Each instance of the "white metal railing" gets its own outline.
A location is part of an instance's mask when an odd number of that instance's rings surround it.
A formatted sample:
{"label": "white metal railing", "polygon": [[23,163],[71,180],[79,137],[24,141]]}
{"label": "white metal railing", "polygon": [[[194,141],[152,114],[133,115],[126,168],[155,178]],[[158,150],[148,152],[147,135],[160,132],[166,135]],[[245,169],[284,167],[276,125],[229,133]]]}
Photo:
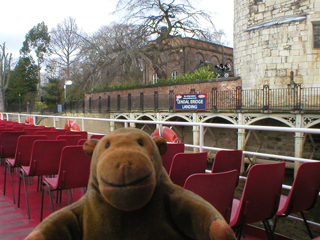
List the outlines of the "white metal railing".
{"label": "white metal railing", "polygon": [[[11,120],[15,117],[20,123],[22,117],[32,116],[34,118],[40,117],[41,118],[52,118],[53,120],[54,127],[56,127],[56,120],[59,119],[70,119],[70,118],[82,121],[82,129],[80,130],[86,131],[85,120],[89,120],[107,122],[112,122],[123,123],[125,127],[129,127],[131,123],[143,124],[158,125],[164,125],[187,126],[192,127],[196,126],[199,127],[199,145],[190,144],[186,144],[186,147],[193,148],[197,148],[201,151],[206,150],[211,150],[216,151],[221,150],[224,148],[219,148],[207,146],[204,145],[204,128],[217,128],[234,129],[257,130],[266,131],[289,132],[298,132],[312,134],[320,134],[320,129],[308,128],[302,128],[280,127],[263,126],[253,125],[234,125],[230,124],[208,123],[181,122],[169,121],[161,121],[139,120],[112,119],[98,118],[79,117],[44,115],[32,115],[28,114],[8,113],[2,113],[1,119]],[[270,158],[275,159],[279,159],[288,161],[305,162],[311,162],[316,160],[303,158],[299,158],[290,156],[279,155],[247,151],[243,151],[244,154],[253,156]],[[87,132],[90,134],[100,134],[102,133],[96,132]]]}
{"label": "white metal railing", "polygon": [[[30,116],[34,118],[40,117],[41,118],[52,118],[54,127],[56,127],[56,121],[59,119],[70,119],[70,118],[81,121],[82,130],[86,131],[85,121],[87,120],[100,121],[104,122],[123,123],[125,127],[129,127],[131,123],[143,124],[158,125],[164,125],[187,126],[192,127],[196,126],[199,127],[199,134],[198,145],[190,144],[185,144],[186,147],[191,148],[196,148],[200,151],[207,150],[211,150],[216,151],[223,150],[223,148],[219,148],[207,146],[204,145],[204,128],[215,128],[236,129],[255,130],[268,131],[289,132],[294,133],[298,132],[310,134],[320,134],[320,129],[302,128],[278,127],[263,126],[251,125],[233,125],[229,124],[207,123],[180,122],[164,121],[136,120],[114,119],[97,118],[79,117],[43,115],[20,114],[16,113],[2,113],[1,119],[12,120],[21,122],[22,117]],[[270,158],[295,162],[312,162],[317,160],[280,155],[247,151],[243,151],[244,154],[253,156]],[[320,228],[320,223],[308,221],[310,224]],[[303,221],[302,219],[290,216],[288,218],[299,221]],[[291,186],[287,185],[283,185],[283,188],[290,190]],[[103,134],[98,132],[88,132],[88,134]],[[240,178],[245,179],[245,176]]]}

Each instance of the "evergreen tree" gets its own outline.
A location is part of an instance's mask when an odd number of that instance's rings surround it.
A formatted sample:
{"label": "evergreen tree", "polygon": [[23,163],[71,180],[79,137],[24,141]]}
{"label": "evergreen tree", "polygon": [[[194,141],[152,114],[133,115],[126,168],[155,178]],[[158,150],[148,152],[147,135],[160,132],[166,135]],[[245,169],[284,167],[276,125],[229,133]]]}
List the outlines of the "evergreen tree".
{"label": "evergreen tree", "polygon": [[19,102],[19,94],[21,94],[22,103],[33,102],[37,91],[37,85],[39,80],[38,77],[38,66],[28,57],[20,58],[16,66],[12,72],[10,82],[7,90],[6,91],[6,99],[8,104],[14,103],[14,104]]}
{"label": "evergreen tree", "polygon": [[60,101],[61,102],[63,92],[61,88],[60,80],[56,78],[49,78],[48,81],[49,81],[42,89],[44,92],[42,98],[48,107],[57,105]]}

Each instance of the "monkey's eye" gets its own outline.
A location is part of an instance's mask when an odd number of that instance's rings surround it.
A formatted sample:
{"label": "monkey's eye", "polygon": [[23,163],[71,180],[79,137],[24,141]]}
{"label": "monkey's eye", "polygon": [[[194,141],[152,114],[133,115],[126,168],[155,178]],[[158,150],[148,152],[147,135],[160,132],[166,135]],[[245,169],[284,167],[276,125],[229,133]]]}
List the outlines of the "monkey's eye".
{"label": "monkey's eye", "polygon": [[140,146],[144,146],[143,141],[140,139],[137,141]]}
{"label": "monkey's eye", "polygon": [[110,142],[108,142],[105,144],[105,148],[108,148],[110,146]]}

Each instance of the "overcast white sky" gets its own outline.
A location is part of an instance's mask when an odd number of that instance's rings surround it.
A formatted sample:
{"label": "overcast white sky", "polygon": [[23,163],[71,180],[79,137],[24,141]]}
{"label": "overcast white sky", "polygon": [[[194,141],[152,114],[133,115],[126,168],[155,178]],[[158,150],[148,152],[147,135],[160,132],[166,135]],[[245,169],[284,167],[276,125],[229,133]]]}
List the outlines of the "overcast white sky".
{"label": "overcast white sky", "polygon": [[[91,0],[87,1],[81,0],[57,0],[53,1],[33,0],[9,0],[1,2],[0,25],[0,44],[6,42],[7,52],[13,53],[15,58],[19,58],[19,52],[27,32],[43,20],[50,30],[65,19],[71,17],[75,18],[78,27],[87,33],[91,33],[97,31],[101,26],[108,25],[112,22],[117,20],[119,16],[111,15],[111,13],[115,8],[117,0]],[[221,1],[213,0],[190,0],[195,7],[211,13],[213,21],[218,29],[223,29],[227,35],[228,46],[233,46],[233,10],[234,0],[225,0]]]}

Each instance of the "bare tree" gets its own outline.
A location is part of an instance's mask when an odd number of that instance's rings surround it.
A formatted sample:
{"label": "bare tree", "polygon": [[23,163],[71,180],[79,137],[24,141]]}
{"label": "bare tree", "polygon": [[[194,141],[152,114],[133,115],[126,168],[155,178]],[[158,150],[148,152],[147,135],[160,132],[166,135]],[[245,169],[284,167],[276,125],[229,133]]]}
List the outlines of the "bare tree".
{"label": "bare tree", "polygon": [[148,47],[144,48],[145,55],[149,58],[152,63],[152,67],[160,78],[165,77],[162,65],[165,64],[161,58],[161,52],[165,49],[172,47],[170,44],[169,38],[179,35],[193,37],[200,39],[206,37],[206,31],[201,27],[201,23],[206,22],[213,26],[214,26],[211,20],[210,15],[203,11],[195,9],[191,4],[189,0],[172,0],[168,1],[164,0],[119,0],[117,6],[115,13],[120,12],[125,12],[124,22],[133,22],[141,25],[144,33],[150,39],[155,39],[154,44],[149,44]]}
{"label": "bare tree", "polygon": [[111,24],[113,25],[101,27],[96,33],[89,37],[85,37],[86,41],[81,51],[81,58],[83,73],[85,74],[85,78],[89,80],[87,83],[89,88],[94,88],[100,85],[104,85],[114,83],[121,83],[125,81],[130,82],[141,80],[142,76],[142,61],[144,57],[140,50],[146,45],[146,37],[139,32],[140,26],[121,24]]}
{"label": "bare tree", "polygon": [[82,40],[78,32],[78,27],[74,18],[70,17],[71,18],[66,19],[61,23],[58,24],[56,28],[53,28],[50,34],[51,39],[50,46],[50,52],[56,56],[56,58],[51,59],[51,65],[59,66],[60,70],[64,72],[63,79],[70,79],[71,72],[71,66],[76,60],[77,55],[80,50]]}
{"label": "bare tree", "polygon": [[6,53],[6,49],[5,44],[4,42],[2,45],[0,43],[0,111],[5,111],[5,92],[8,87],[10,76],[11,69],[12,53]]}

